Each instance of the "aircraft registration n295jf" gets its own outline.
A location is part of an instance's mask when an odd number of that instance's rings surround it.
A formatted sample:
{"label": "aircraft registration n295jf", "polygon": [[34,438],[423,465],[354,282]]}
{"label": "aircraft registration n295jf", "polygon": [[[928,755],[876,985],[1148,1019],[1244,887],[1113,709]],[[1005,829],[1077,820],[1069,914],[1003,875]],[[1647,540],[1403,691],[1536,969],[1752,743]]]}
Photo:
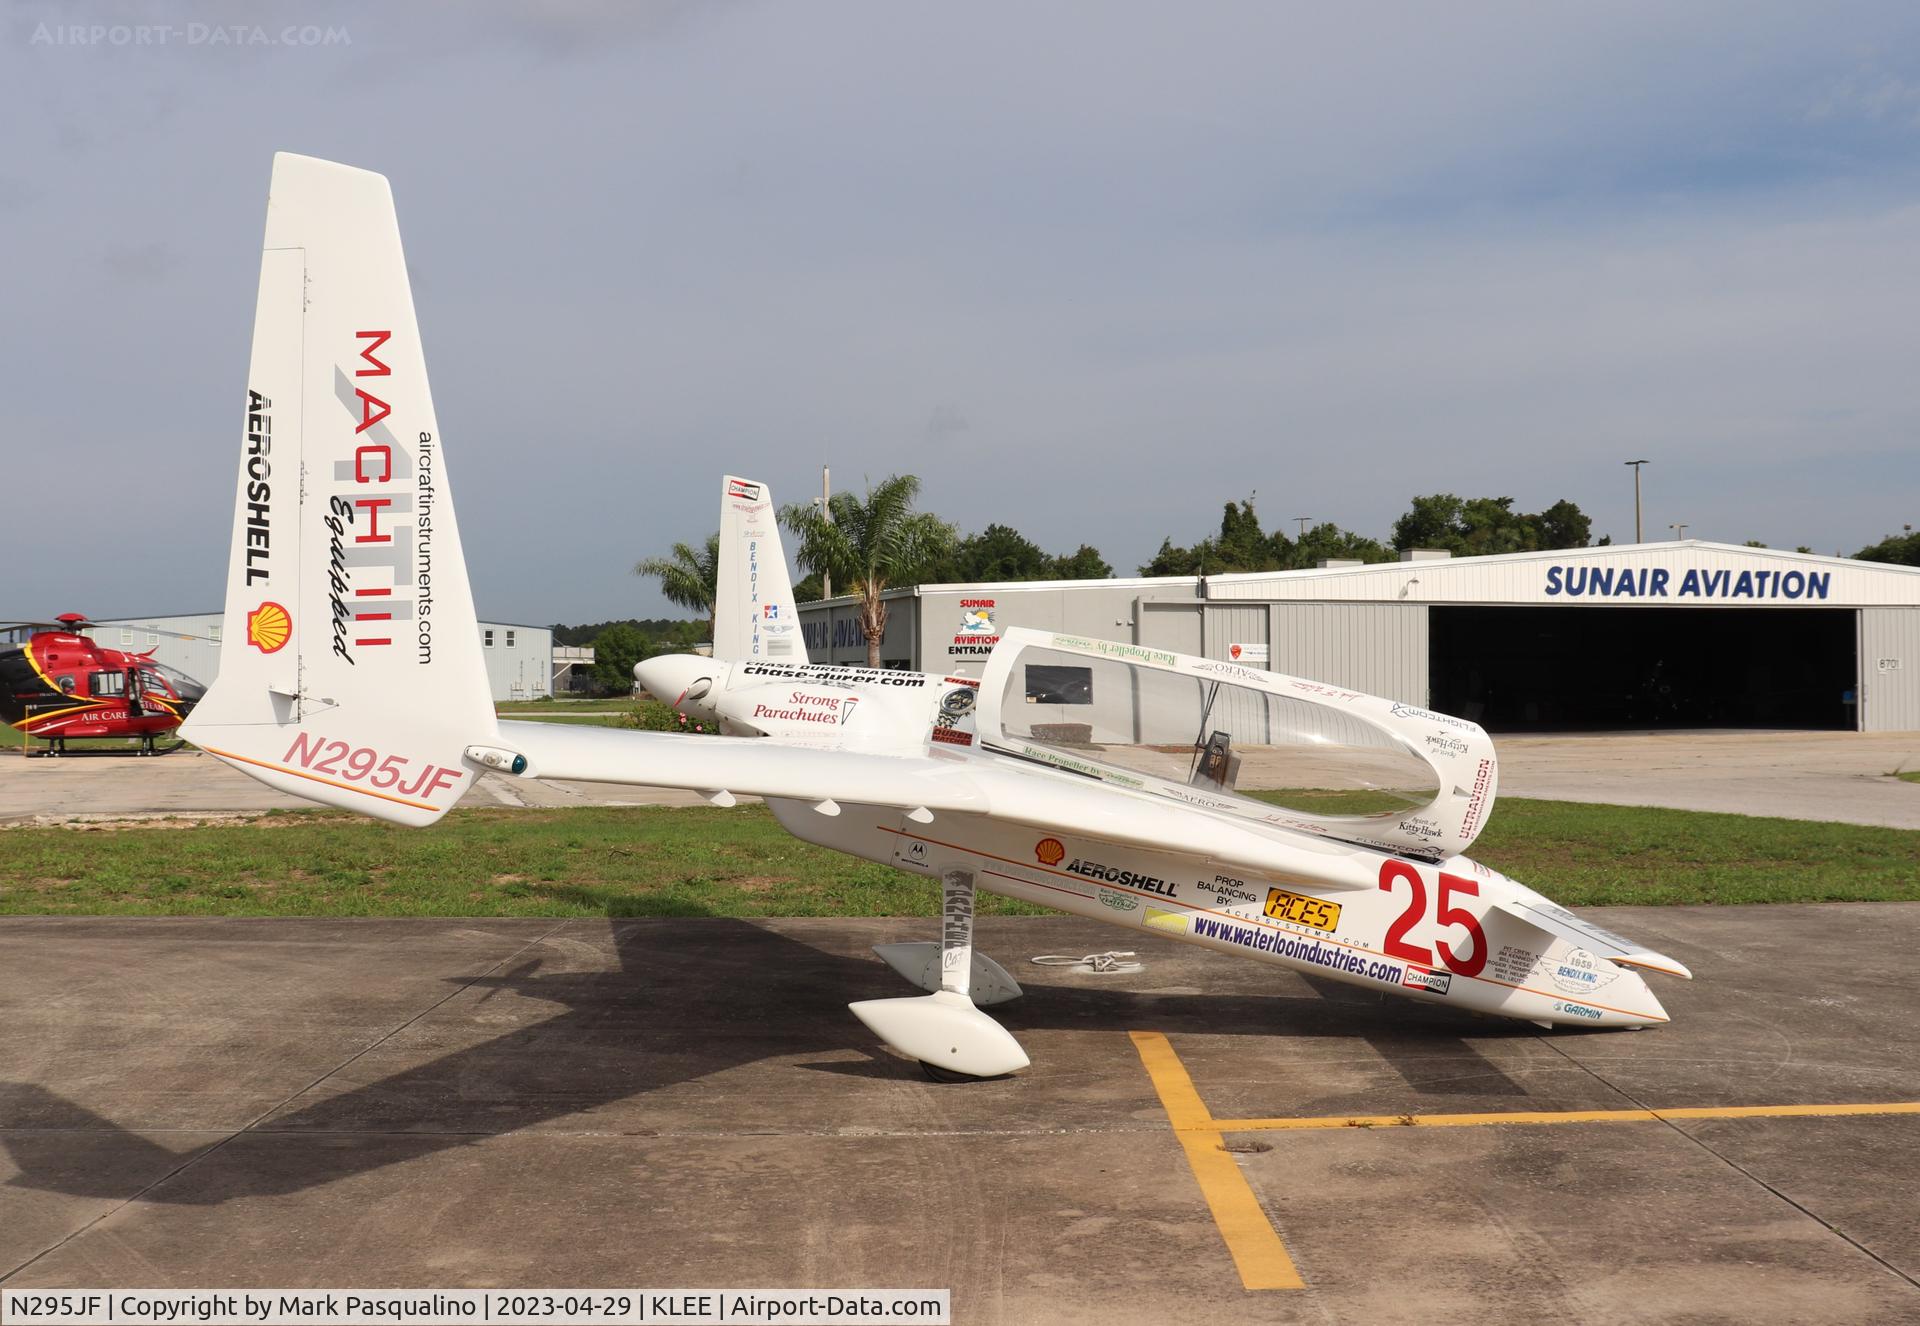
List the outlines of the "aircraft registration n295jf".
{"label": "aircraft registration n295jf", "polygon": [[[1679,963],[1580,919],[1533,890],[1464,856],[1493,809],[1498,772],[1491,740],[1473,723],[1343,688],[1140,645],[1022,629],[1004,630],[977,680],[806,666],[797,631],[781,632],[797,675],[773,675],[739,659],[699,702],[751,687],[776,709],[837,702],[842,716],[793,735],[703,737],[502,721],[493,713],[440,429],[435,418],[390,192],[383,176],[284,153],[274,159],[225,600],[229,622],[273,604],[287,612],[288,639],[271,651],[229,633],[218,677],[183,729],[201,747],[278,789],[401,824],[430,826],[483,774],[696,788],[718,804],[757,794],[796,837],[939,882],[939,939],[885,956],[926,994],[851,1005],[883,1042],[941,1073],[990,1077],[1026,1067],[1027,1054],[980,1006],[1019,994],[1017,983],[972,946],[977,888],[1399,996],[1546,1024],[1635,1028],[1668,1020],[1640,970],[1689,975]],[[1329,801],[1334,771],[1358,769],[1366,790]],[[305,475],[261,494],[255,472],[270,445],[273,475]],[[1254,771],[1279,793],[1241,793],[1242,771]]]}

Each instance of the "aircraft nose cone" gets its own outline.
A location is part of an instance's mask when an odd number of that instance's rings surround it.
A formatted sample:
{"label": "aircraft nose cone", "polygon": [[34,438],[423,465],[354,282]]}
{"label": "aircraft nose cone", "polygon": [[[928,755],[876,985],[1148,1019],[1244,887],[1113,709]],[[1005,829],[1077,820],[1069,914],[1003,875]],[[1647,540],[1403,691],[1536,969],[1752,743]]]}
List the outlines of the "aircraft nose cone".
{"label": "aircraft nose cone", "polygon": [[664,655],[639,661],[634,666],[633,673],[636,683],[651,696],[664,703],[678,707],[683,698],[698,699],[687,694],[704,679],[710,678],[710,661],[695,656],[677,655]]}
{"label": "aircraft nose cone", "polygon": [[[1601,1002],[1606,1012],[1602,1025],[1613,1027],[1645,1027],[1662,1025],[1670,1021],[1670,1017],[1648,983],[1637,970],[1622,969],[1617,978],[1592,996]],[[1567,1003],[1586,1007],[1583,996],[1575,996]]]}
{"label": "aircraft nose cone", "polygon": [[1649,1025],[1655,1025],[1671,1021],[1670,1017],[1659,1000],[1643,980],[1641,984],[1641,992],[1635,1004],[1647,1015]]}
{"label": "aircraft nose cone", "polygon": [[636,686],[657,700],[671,704],[679,692],[672,688],[673,672],[666,657],[641,660],[634,665],[633,674]]}

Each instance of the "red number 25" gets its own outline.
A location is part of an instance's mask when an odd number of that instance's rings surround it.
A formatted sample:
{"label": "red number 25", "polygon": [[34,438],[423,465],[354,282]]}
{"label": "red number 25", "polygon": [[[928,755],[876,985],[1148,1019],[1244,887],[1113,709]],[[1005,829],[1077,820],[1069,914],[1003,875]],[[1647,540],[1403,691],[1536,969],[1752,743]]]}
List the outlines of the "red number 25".
{"label": "red number 25", "polygon": [[[1451,895],[1479,896],[1476,882],[1442,872],[1439,876],[1437,925],[1462,927],[1473,942],[1470,953],[1457,954],[1443,938],[1435,943],[1446,967],[1465,976],[1478,976],[1487,962],[1487,941],[1478,919],[1467,909],[1450,905]],[[1397,880],[1403,880],[1410,886],[1411,896],[1405,910],[1389,928],[1383,948],[1390,957],[1429,966],[1435,965],[1432,951],[1406,941],[1407,932],[1424,918],[1427,896],[1425,881],[1417,869],[1402,861],[1390,859],[1382,863],[1378,888],[1391,893]]]}

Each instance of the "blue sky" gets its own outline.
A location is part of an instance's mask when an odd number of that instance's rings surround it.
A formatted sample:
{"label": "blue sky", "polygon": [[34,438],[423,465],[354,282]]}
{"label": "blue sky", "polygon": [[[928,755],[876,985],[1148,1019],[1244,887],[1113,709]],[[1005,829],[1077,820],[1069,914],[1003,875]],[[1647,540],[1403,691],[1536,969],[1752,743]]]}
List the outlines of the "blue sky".
{"label": "blue sky", "polygon": [[[0,35],[8,149],[0,158],[0,336],[10,373],[7,451],[18,486],[0,535],[8,613],[130,614],[217,606],[269,157],[280,148],[342,159],[392,177],[481,612],[512,621],[590,620],[664,609],[630,563],[714,528],[718,474],[747,471],[800,498],[829,461],[841,485],[904,470],[921,475],[928,505],[967,529],[1008,522],[1056,551],[1090,541],[1123,570],[1216,524],[1220,502],[1252,493],[1269,527],[1306,514],[1380,536],[1414,493],[1509,494],[1526,510],[1571,497],[1619,542],[1633,532],[1629,458],[1645,456],[1648,534],[1685,520],[1694,536],[1848,552],[1920,516],[1913,322],[1920,289],[1920,9],[1904,4],[1468,5],[708,3],[429,6],[46,4],[11,7]],[[48,39],[68,24],[168,24],[166,46]],[[180,28],[258,22],[275,44],[218,43]],[[277,44],[297,23],[344,31],[332,45]]]}

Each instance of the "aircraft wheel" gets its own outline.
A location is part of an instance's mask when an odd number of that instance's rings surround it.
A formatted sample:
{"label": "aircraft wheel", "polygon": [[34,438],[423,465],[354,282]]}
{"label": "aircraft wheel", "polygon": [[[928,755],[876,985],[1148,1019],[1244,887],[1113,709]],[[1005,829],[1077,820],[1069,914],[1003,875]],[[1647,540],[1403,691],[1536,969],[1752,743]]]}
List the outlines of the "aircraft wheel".
{"label": "aircraft wheel", "polygon": [[933,1082],[941,1084],[960,1084],[999,1080],[999,1078],[984,1078],[950,1069],[923,1060],[918,1062],[925,1076]]}

